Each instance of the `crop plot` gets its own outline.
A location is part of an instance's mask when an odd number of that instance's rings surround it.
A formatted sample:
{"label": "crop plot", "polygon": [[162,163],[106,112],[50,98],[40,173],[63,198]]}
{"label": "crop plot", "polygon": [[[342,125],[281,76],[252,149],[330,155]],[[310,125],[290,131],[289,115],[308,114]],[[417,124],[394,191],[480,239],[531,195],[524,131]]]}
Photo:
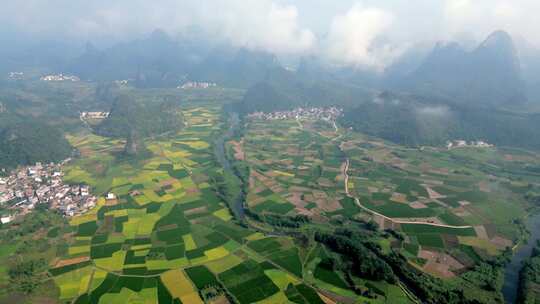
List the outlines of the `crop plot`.
{"label": "crop plot", "polygon": [[[508,158],[496,151],[481,153],[480,149],[445,150],[433,148],[415,149],[394,145],[347,130],[336,130],[329,124],[307,120],[299,124],[295,119],[269,120],[253,118],[248,122],[244,138],[235,145],[243,151],[243,161],[250,165],[249,188],[247,201],[251,211],[261,215],[274,214],[279,216],[301,214],[308,216],[317,223],[324,223],[332,219],[347,218],[368,220],[373,219],[380,228],[401,230],[406,236],[403,252],[416,264],[431,274],[443,277],[451,277],[473,264],[477,256],[496,256],[515,242],[519,234],[518,227],[506,219],[511,218],[518,219],[523,215],[522,192],[509,186],[506,178],[488,174],[480,164],[488,161],[493,168],[508,166]],[[263,254],[274,246],[271,241],[250,242],[248,246]],[[292,263],[288,267],[294,273],[300,270],[292,270],[294,263],[280,252],[279,259],[282,263]],[[438,253],[421,257],[422,250]],[[440,268],[446,261],[454,266],[447,269]],[[352,198],[348,197],[344,188],[354,197],[358,198],[359,204]],[[326,278],[336,284],[340,285],[337,280]],[[321,276],[324,270],[315,268]],[[451,252],[447,257],[438,255]]]}
{"label": "crop plot", "polygon": [[[301,286],[302,265],[297,248],[287,237],[266,238],[260,234],[235,224],[233,217],[216,191],[213,181],[220,171],[213,157],[212,142],[219,128],[218,106],[187,106],[183,111],[186,127],[180,132],[150,141],[146,144],[152,155],[136,162],[116,159],[122,149],[123,142],[92,135],[73,135],[68,139],[81,151],[82,157],[74,161],[67,170],[67,179],[73,182],[89,184],[96,193],[103,195],[93,210],[70,220],[75,240],[57,260],[50,272],[59,288],[62,300],[69,301],[76,299],[76,303],[200,303],[214,299],[227,303],[230,297],[242,303],[288,299],[287,286]],[[267,190],[268,207],[284,215],[294,209],[295,205],[281,196],[278,187]],[[284,168],[271,173],[283,181],[296,178]],[[258,248],[267,240],[276,241],[278,246],[273,251]],[[115,193],[115,200],[104,199],[106,193]]]}
{"label": "crop plot", "polygon": [[244,149],[245,159],[251,166],[250,189],[248,196],[248,203],[251,209],[260,214],[270,213],[282,215],[295,214],[302,214],[316,217],[325,213],[336,213],[343,209],[339,201],[345,197],[341,184],[343,179],[341,167],[344,160],[344,155],[332,141],[332,137],[322,135],[326,130],[314,124],[304,123],[304,128],[300,128],[296,121],[267,121],[257,120],[251,121],[245,137]]}

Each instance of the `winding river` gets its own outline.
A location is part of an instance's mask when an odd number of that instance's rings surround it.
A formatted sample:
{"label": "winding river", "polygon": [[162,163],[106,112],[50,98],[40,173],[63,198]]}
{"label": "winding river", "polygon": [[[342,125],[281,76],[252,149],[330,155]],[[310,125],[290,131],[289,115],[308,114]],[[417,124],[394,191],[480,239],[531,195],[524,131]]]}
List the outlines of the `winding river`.
{"label": "winding river", "polygon": [[523,262],[530,257],[533,248],[537,241],[540,240],[540,214],[536,214],[528,219],[527,226],[531,234],[528,240],[527,244],[520,246],[513,256],[510,263],[505,267],[505,274],[504,283],[502,291],[505,299],[505,303],[510,304],[516,303],[519,285],[519,273]]}
{"label": "winding river", "polygon": [[[519,284],[519,273],[523,262],[530,257],[533,246],[540,238],[540,213],[529,218],[527,224],[529,230],[531,234],[527,243],[519,247],[513,256],[510,263],[506,266],[505,271],[504,283],[502,291],[506,304],[512,304],[516,303]],[[214,151],[217,159],[225,171],[237,177],[237,175],[231,163],[226,155],[225,146],[225,142],[234,136],[235,131],[240,127],[240,121],[238,113],[229,113],[229,119],[230,125],[229,129],[216,139]],[[244,203],[246,195],[242,190],[235,199],[231,207],[236,216],[241,219],[245,216],[244,207]]]}
{"label": "winding river", "polygon": [[[229,173],[234,176],[238,176],[237,175],[232,165],[226,155],[225,146],[225,142],[229,139],[233,137],[235,132],[240,126],[240,121],[238,113],[229,113],[229,121],[230,125],[229,129],[216,139],[214,151],[217,159],[225,171]],[[242,190],[234,200],[234,203],[230,206],[233,211],[238,218],[242,219],[245,215],[244,208],[244,203],[246,195]]]}

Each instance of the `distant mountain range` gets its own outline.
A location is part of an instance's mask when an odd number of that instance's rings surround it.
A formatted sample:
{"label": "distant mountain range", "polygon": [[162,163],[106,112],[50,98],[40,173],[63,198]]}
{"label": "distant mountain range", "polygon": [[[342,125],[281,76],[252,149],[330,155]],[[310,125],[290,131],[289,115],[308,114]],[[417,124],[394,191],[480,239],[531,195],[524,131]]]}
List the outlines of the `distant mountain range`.
{"label": "distant mountain range", "polygon": [[[16,56],[3,49],[0,70],[35,65],[53,71],[74,73],[83,79],[101,82],[130,78],[137,87],[175,87],[187,81],[215,82],[219,85],[246,89],[245,97],[235,108],[241,112],[284,110],[300,106],[320,106],[337,105],[347,108],[344,123],[368,133],[392,140],[413,145],[439,143],[454,137],[489,140],[496,144],[540,148],[540,142],[532,130],[538,130],[540,126],[534,110],[539,108],[540,98],[540,51],[519,37],[515,40],[503,30],[494,32],[472,50],[455,43],[439,43],[432,48],[413,47],[380,74],[365,68],[330,66],[318,57],[300,58],[297,70],[285,69],[274,54],[201,41],[193,36],[174,39],[161,31],[156,31],[146,38],[118,44],[100,50],[89,43],[76,57],[72,48],[64,51],[49,43],[42,53],[33,51],[19,52]],[[52,58],[50,67],[46,65],[47,58]],[[69,59],[61,59],[63,54]]]}
{"label": "distant mountain range", "polygon": [[474,50],[468,51],[456,43],[438,44],[417,69],[409,75],[405,76],[396,88],[403,89],[427,95],[433,95],[445,97],[453,100],[457,103],[474,103],[488,105],[504,105],[522,103],[527,100],[526,87],[523,77],[517,52],[511,37],[506,32],[498,31],[492,34]]}
{"label": "distant mountain range", "polygon": [[[540,51],[521,38],[514,40],[505,31],[496,31],[474,49],[468,50],[457,43],[439,43],[430,51],[425,46],[411,48],[382,73],[355,67],[340,67],[330,66],[316,56],[301,58],[294,74],[295,79],[315,87],[323,83],[334,83],[357,86],[374,90],[405,91],[418,94],[435,96],[452,100],[456,103],[504,106],[520,104],[526,101],[540,101]],[[139,87],[175,87],[187,81],[200,81],[213,82],[223,86],[247,88],[267,80],[270,74],[286,71],[274,54],[200,40],[195,34],[188,37],[173,38],[162,31],[157,30],[145,38],[116,44],[100,50],[89,43],[81,49],[65,42],[11,43],[12,49],[7,48],[0,51],[0,72],[4,73],[32,67],[51,72],[73,73],[84,80],[103,81],[130,79]]]}
{"label": "distant mountain range", "polygon": [[68,70],[84,79],[95,80],[135,79],[137,87],[174,87],[186,81],[198,81],[213,82],[223,86],[246,88],[263,79],[269,69],[281,68],[275,57],[269,53],[259,52],[225,46],[214,46],[187,40],[176,41],[161,31],[156,31],[144,39],[116,45],[110,48],[99,51],[90,45],[88,45],[83,55],[77,58],[68,66]]}
{"label": "distant mountain range", "polygon": [[[418,48],[412,48],[382,73],[376,73],[366,69],[346,67],[329,67],[318,58],[310,57],[302,59],[297,70],[293,75],[294,81],[277,81],[277,83],[304,83],[304,87],[319,87],[323,84],[333,84],[334,87],[353,86],[364,88],[368,91],[383,91],[387,90],[431,97],[445,100],[450,103],[479,107],[518,108],[529,102],[540,102],[540,51],[530,47],[526,51],[518,50],[510,35],[502,31],[496,31],[490,35],[473,50],[469,50],[457,43],[439,43],[430,51]],[[320,104],[309,94],[297,92],[292,95],[305,97],[293,104],[309,103]],[[276,81],[265,81],[265,85],[257,84],[258,88],[276,87]],[[362,94],[357,97],[357,103],[361,103],[366,95]],[[338,92],[330,93],[326,92],[315,96],[330,96]],[[280,88],[279,91],[288,95],[285,99],[290,99],[290,93]],[[345,98],[342,104],[350,104],[350,98]],[[254,96],[253,92],[249,91],[247,97]]]}
{"label": "distant mountain range", "polygon": [[[342,123],[365,133],[403,144],[414,146],[423,145],[441,145],[447,140],[459,138],[470,140],[486,140],[497,145],[540,149],[540,137],[536,134],[540,126],[540,115],[529,109],[527,90],[530,84],[523,79],[524,72],[511,37],[506,32],[498,31],[492,34],[476,48],[470,51],[455,43],[439,44],[421,61],[413,54],[389,69],[394,74],[370,75],[364,70],[354,71],[350,69],[327,69],[315,59],[304,60],[296,73],[275,73],[263,81],[251,87],[238,107],[243,112],[280,110],[300,106],[314,106],[339,105],[346,108]],[[533,51],[527,59],[535,58]],[[412,61],[417,61],[417,67],[413,67]]]}

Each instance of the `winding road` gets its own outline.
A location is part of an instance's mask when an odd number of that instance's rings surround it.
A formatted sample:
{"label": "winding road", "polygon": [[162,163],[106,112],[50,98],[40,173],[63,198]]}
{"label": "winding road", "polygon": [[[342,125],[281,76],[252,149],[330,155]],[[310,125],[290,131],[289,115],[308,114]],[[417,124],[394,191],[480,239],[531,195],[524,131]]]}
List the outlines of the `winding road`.
{"label": "winding road", "polygon": [[368,212],[397,224],[415,224],[428,225],[432,226],[449,228],[458,229],[465,229],[474,228],[471,226],[457,226],[442,224],[433,223],[424,221],[414,221],[396,220],[375,211],[364,206],[360,203],[359,199],[353,196],[349,193],[348,184],[349,174],[348,176],[349,160],[347,157],[343,172],[345,177],[344,182],[344,186],[346,195],[354,199],[358,207],[359,207]]}

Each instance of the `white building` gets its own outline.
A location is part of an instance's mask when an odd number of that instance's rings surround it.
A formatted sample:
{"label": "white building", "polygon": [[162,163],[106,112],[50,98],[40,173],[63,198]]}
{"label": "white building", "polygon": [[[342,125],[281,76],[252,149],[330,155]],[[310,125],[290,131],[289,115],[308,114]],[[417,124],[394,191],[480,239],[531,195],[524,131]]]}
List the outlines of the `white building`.
{"label": "white building", "polygon": [[1,223],[4,224],[10,223],[12,221],[12,217],[10,216],[6,216],[8,217],[1,217],[0,220]]}

